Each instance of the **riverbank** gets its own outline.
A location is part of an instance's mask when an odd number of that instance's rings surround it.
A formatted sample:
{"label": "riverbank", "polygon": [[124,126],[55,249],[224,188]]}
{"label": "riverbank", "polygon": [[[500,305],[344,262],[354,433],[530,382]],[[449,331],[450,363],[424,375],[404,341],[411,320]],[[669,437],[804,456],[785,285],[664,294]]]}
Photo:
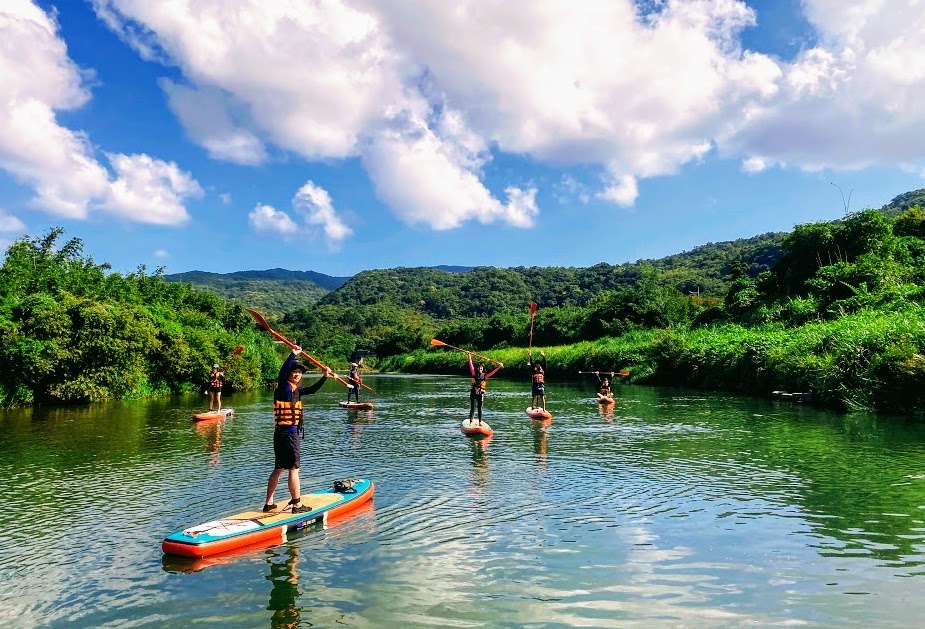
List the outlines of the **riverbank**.
{"label": "riverbank", "polygon": [[[914,304],[896,312],[866,311],[830,321],[809,323],[795,328],[778,324],[750,327],[726,324],[689,329],[648,330],[556,347],[544,347],[548,361],[548,380],[580,380],[579,371],[629,371],[631,383],[691,387],[770,397],[773,391],[797,391],[811,393],[814,404],[839,410],[854,409],[916,415],[922,411],[925,392],[925,308]],[[465,373],[465,355],[451,350],[420,350],[380,361],[379,370],[410,373]],[[528,378],[527,347],[478,350],[506,365],[500,376]]]}

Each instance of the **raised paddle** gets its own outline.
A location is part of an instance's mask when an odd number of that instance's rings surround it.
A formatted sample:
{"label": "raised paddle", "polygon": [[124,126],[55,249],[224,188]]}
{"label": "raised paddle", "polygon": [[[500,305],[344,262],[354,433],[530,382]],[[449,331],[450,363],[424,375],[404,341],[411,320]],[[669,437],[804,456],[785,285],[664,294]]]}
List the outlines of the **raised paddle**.
{"label": "raised paddle", "polygon": [[534,321],[534,317],[538,307],[537,303],[531,301],[529,306],[530,312],[530,326],[528,348],[532,354],[532,341]]}
{"label": "raised paddle", "polygon": [[502,365],[501,361],[499,361],[477,353],[447,344],[437,339],[432,339],[430,342],[431,346],[440,347],[445,347],[467,353],[480,358],[497,364]]}
{"label": "raised paddle", "polygon": [[238,345],[231,356],[227,359],[225,363],[221,368],[223,372],[230,365],[232,361],[244,351],[245,347],[244,345]]}
{"label": "raised paddle", "polygon": [[590,374],[601,375],[601,374],[613,376],[615,375],[619,375],[623,377],[627,377],[631,373],[627,370],[617,372],[611,371],[580,371],[577,373],[584,374]]}
{"label": "raised paddle", "polygon": [[[293,351],[298,346],[271,328],[269,324],[263,316],[263,315],[256,311],[251,309],[245,309],[251,316],[275,338],[284,344],[288,345]],[[326,372],[330,372],[335,379],[349,388],[352,385],[338,376],[335,372],[315,358],[300,348],[299,349],[301,354],[315,365]]]}

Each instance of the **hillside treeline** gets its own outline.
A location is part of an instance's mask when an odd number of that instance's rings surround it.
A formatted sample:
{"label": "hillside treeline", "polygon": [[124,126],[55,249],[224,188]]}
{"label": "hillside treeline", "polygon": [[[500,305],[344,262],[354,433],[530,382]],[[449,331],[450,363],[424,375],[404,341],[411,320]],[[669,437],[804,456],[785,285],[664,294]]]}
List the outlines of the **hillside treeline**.
{"label": "hillside treeline", "polygon": [[129,275],[111,272],[109,264],[98,264],[83,255],[81,240],[75,238],[60,244],[63,230],[56,227],[40,238],[23,238],[11,245],[0,269],[0,405],[76,403],[200,391],[213,362],[224,363],[241,343],[247,349],[230,364],[227,383],[232,390],[251,389],[273,379],[279,363],[269,339],[256,333],[251,317],[240,307],[207,291],[196,290],[185,284],[164,282],[160,270],[150,275],[144,267]]}
{"label": "hillside treeline", "polygon": [[[567,309],[537,315],[537,323],[564,319],[559,336],[543,326],[534,331],[534,342],[548,349],[552,378],[572,379],[579,370],[629,370],[634,382],[704,387],[766,395],[775,389],[813,393],[818,402],[838,408],[874,409],[905,413],[921,413],[925,399],[925,210],[916,205],[894,218],[875,210],[858,211],[837,222],[802,224],[783,240],[783,255],[772,267],[754,277],[741,268],[722,302],[699,304],[663,285],[656,270],[631,289],[609,293],[591,304],[612,303],[614,308],[593,310],[601,337],[581,343],[560,340],[590,321],[585,316],[567,317]],[[460,371],[457,363],[443,353],[421,349],[385,361],[384,368],[412,371]],[[495,348],[509,375],[522,373],[524,349],[506,350],[488,335],[480,346],[476,337],[465,339],[470,347]]]}

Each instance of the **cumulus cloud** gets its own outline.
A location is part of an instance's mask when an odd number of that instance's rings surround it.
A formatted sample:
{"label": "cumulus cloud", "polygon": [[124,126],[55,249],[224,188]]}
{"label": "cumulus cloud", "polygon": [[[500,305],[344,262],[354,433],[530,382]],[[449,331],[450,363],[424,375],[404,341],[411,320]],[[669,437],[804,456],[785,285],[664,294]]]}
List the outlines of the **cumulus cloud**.
{"label": "cumulus cloud", "polygon": [[66,218],[84,219],[92,209],[103,209],[133,221],[170,224],[187,219],[181,200],[201,193],[195,181],[175,165],[143,155],[108,154],[116,176],[114,180],[94,154],[94,147],[85,133],[66,128],[58,122],[56,112],[76,109],[84,105],[91,96],[83,85],[83,72],[69,59],[65,45],[58,35],[56,22],[29,0],[9,0],[0,7],[0,116],[0,167],[35,191],[33,206]]}
{"label": "cumulus cloud", "polygon": [[336,249],[344,239],[350,236],[353,232],[340,217],[334,208],[329,192],[309,180],[297,192],[292,201],[293,210],[302,221],[298,222],[285,212],[265,204],[258,204],[249,215],[249,223],[256,233],[289,241],[306,236],[321,236],[330,249]]}
{"label": "cumulus cloud", "polygon": [[200,197],[204,194],[198,183],[187,173],[183,171],[174,163],[154,159],[146,155],[134,155],[110,154],[109,159],[118,177],[111,182],[109,195],[105,202],[110,211],[138,222],[167,225],[180,224],[189,219],[182,201],[188,197]]}
{"label": "cumulus cloud", "polygon": [[641,179],[674,174],[683,166],[715,154],[739,160],[747,173],[784,165],[805,169],[854,168],[876,163],[899,164],[921,171],[925,151],[917,140],[925,106],[925,15],[920,0],[804,0],[800,5],[816,31],[815,44],[789,62],[743,48],[741,33],[762,18],[742,0],[587,0],[578,5],[568,0],[520,3],[489,0],[451,3],[432,0],[309,0],[267,3],[256,0],[177,0],[169,4],[141,0],[93,0],[98,15],[143,56],[179,67],[182,82],[162,82],[169,103],[191,137],[216,158],[250,165],[265,161],[270,144],[310,160],[361,159],[378,194],[403,221],[436,229],[450,229],[471,220],[529,227],[538,215],[535,186],[521,182],[503,184],[505,200],[485,184],[494,155],[505,153],[553,165],[596,165],[604,183],[585,194],[623,205],[634,204]]}
{"label": "cumulus cloud", "polygon": [[5,233],[26,232],[26,225],[18,218],[0,209],[0,233]]}

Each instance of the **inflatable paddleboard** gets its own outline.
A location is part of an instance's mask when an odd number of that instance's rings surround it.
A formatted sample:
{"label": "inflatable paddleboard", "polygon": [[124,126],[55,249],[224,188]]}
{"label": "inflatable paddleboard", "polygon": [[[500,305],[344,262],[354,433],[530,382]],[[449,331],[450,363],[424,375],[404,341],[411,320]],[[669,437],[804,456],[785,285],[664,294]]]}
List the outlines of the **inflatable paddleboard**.
{"label": "inflatable paddleboard", "polygon": [[526,407],[526,413],[530,418],[535,419],[543,420],[552,418],[552,414],[545,410],[539,407]]}
{"label": "inflatable paddleboard", "polygon": [[479,436],[489,436],[493,434],[493,430],[487,422],[483,421],[479,424],[478,420],[471,420],[465,419],[461,424],[460,430],[466,435]]}
{"label": "inflatable paddleboard", "polygon": [[217,411],[206,411],[201,413],[193,414],[193,418],[195,421],[199,421],[219,419],[230,417],[234,414],[234,409],[230,408],[223,408]]}
{"label": "inflatable paddleboard", "polygon": [[597,402],[602,405],[609,405],[614,403],[614,398],[605,396],[598,394]]}
{"label": "inflatable paddleboard", "polygon": [[343,408],[350,410],[373,410],[374,406],[372,402],[353,403],[342,401],[338,404]]}
{"label": "inflatable paddleboard", "polygon": [[320,491],[301,495],[302,505],[310,507],[310,511],[293,514],[287,498],[276,502],[277,510],[263,513],[260,509],[247,511],[180,530],[168,536],[162,543],[162,551],[167,554],[191,557],[204,557],[269,540],[281,543],[286,540],[287,533],[298,530],[317,522],[325,522],[328,517],[342,514],[355,510],[371,498],[374,492],[374,484],[368,479],[352,480],[352,487]]}

